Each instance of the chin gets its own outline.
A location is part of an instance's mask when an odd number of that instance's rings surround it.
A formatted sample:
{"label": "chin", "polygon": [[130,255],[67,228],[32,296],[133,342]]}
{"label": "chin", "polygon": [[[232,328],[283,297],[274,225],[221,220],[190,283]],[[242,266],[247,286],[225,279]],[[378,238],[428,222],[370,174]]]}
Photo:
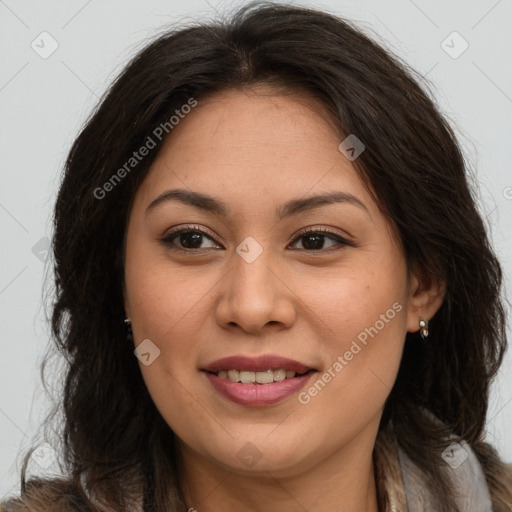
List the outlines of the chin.
{"label": "chin", "polygon": [[236,440],[232,440],[227,446],[218,446],[214,453],[209,452],[210,457],[230,471],[255,476],[268,477],[270,472],[274,477],[287,477],[296,476],[315,464],[315,458],[318,451],[313,445],[308,446],[299,435],[279,436],[274,433],[267,437],[250,435],[238,436]]}

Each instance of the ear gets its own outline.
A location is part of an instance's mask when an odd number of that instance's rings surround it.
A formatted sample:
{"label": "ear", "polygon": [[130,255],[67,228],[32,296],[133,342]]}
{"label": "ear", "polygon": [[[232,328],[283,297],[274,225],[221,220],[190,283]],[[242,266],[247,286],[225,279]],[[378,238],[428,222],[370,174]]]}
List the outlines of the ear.
{"label": "ear", "polygon": [[441,306],[445,297],[446,285],[445,281],[439,278],[425,273],[420,270],[411,274],[409,280],[409,290],[407,310],[407,332],[416,332],[420,330],[419,321],[422,317],[429,322]]}

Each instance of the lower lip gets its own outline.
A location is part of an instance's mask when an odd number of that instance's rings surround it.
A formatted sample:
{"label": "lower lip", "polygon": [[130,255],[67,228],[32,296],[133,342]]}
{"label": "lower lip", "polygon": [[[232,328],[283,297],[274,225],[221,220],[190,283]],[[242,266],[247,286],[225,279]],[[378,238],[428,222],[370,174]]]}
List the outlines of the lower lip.
{"label": "lower lip", "polygon": [[251,384],[237,383],[232,381],[228,378],[221,378],[214,374],[203,371],[206,376],[215,389],[221,394],[233,402],[250,407],[255,407],[268,405],[276,403],[292,395],[300,390],[310,378],[314,371],[308,372],[302,376],[284,380],[280,382],[275,382],[267,384]]}

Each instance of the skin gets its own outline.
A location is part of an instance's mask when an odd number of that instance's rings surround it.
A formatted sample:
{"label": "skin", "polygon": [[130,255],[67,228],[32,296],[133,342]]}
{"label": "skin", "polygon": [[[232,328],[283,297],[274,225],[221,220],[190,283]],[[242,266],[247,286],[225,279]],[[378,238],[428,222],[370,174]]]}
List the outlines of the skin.
{"label": "skin", "polygon": [[[200,512],[225,511],[377,511],[377,496],[371,456],[383,407],[398,372],[406,333],[419,331],[419,317],[431,319],[443,301],[444,283],[409,271],[392,229],[365,188],[352,163],[337,148],[344,137],[319,102],[298,93],[284,95],[270,89],[228,90],[200,102],[172,131],[136,195],[126,230],[124,295],[126,315],[132,322],[135,346],[148,337],[161,353],[150,365],[139,366],[154,403],[179,441],[181,486],[188,506]],[[275,353],[304,363],[318,370],[310,384],[330,368],[364,329],[374,325],[397,302],[401,308],[307,405],[299,402],[296,394],[274,405],[251,408],[230,402],[215,390],[199,369],[223,356]],[[274,211],[288,200],[339,190],[357,196],[367,210],[345,202],[324,205],[276,222]],[[206,193],[225,203],[229,213],[225,218],[176,201],[163,202],[145,215],[147,205],[165,190],[177,188]],[[158,241],[174,227],[192,224],[207,232],[194,248],[182,247],[179,235],[173,239],[177,251]],[[311,239],[298,236],[308,227],[325,228],[355,244],[344,245],[327,235],[311,250]],[[248,235],[254,238],[264,250],[256,260],[248,264],[235,250]],[[249,468],[236,455],[249,442],[261,458]]]}

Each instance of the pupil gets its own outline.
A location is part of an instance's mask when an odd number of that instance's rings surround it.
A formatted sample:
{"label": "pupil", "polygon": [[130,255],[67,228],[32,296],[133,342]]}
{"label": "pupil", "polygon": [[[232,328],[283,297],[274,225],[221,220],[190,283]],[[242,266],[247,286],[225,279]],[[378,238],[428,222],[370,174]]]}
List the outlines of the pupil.
{"label": "pupil", "polygon": [[[305,240],[307,240],[303,244],[306,249],[322,249],[323,245],[323,235],[306,235]],[[308,241],[315,240],[312,244],[307,241],[310,240]]]}
{"label": "pupil", "polygon": [[198,248],[195,244],[196,242],[200,242],[196,245],[200,246],[200,244],[202,236],[200,233],[196,233],[192,232],[193,233],[182,233],[180,236],[180,242],[184,247],[189,248]]}

